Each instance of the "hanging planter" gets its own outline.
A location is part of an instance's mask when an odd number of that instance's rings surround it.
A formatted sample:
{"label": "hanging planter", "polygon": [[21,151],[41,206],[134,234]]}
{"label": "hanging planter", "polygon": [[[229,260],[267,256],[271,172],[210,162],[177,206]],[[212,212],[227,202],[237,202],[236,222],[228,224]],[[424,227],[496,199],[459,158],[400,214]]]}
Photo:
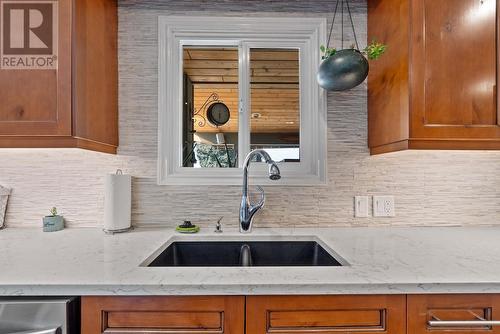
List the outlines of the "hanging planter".
{"label": "hanging planter", "polygon": [[[368,75],[369,69],[368,59],[377,59],[386,51],[386,46],[380,43],[374,41],[362,51],[360,51],[353,22],[348,0],[341,0],[341,18],[342,22],[341,45],[341,50],[328,47],[330,43],[331,38],[339,1],[337,1],[327,43],[327,46],[320,46],[323,53],[323,61],[320,66],[317,75],[317,80],[320,86],[326,90],[331,91],[342,91],[354,88],[363,82]],[[344,16],[344,1],[346,5],[355,42],[350,48],[344,49],[344,24],[343,20]]]}
{"label": "hanging planter", "polygon": [[317,78],[319,85],[326,90],[331,91],[344,91],[355,87],[362,83],[368,75],[369,67],[368,61],[366,59],[358,50],[352,49],[344,49],[337,52],[333,55],[325,59],[320,66],[318,71]]}

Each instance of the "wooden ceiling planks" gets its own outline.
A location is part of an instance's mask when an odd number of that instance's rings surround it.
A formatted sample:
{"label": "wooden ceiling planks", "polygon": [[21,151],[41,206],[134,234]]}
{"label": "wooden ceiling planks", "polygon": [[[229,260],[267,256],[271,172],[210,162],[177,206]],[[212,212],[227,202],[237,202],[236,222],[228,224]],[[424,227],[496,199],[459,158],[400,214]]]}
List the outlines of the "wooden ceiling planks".
{"label": "wooden ceiling planks", "polygon": [[[299,50],[257,49],[252,49],[250,54],[251,86],[251,113],[259,113],[260,117],[251,119],[251,133],[299,133],[300,123],[299,80]],[[184,50],[184,71],[190,78],[194,85],[194,106],[197,111],[213,92],[219,93],[220,99],[229,107],[231,114],[230,121],[225,125],[218,128],[207,124],[201,128],[196,122],[195,130],[201,133],[206,132],[238,132],[238,50],[231,48],[213,48],[189,47]]]}
{"label": "wooden ceiling planks", "polygon": [[[228,83],[238,83],[238,50],[223,48],[206,48],[188,47],[184,49],[184,71],[190,78],[193,83],[200,83],[198,82],[211,83],[221,82]],[[251,83],[299,83],[299,54],[298,50],[257,49],[252,49],[250,55]]]}

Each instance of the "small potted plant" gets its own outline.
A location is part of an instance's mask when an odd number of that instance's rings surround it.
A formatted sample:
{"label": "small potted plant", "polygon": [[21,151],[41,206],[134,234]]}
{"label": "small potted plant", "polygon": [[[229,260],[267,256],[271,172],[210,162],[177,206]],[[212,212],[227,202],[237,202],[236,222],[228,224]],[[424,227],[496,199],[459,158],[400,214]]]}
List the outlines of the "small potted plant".
{"label": "small potted plant", "polygon": [[367,77],[369,69],[369,65],[367,59],[372,60],[378,59],[386,50],[387,46],[376,41],[374,41],[361,51],[360,51],[353,46],[348,49],[337,50],[334,48],[329,48],[322,45],[321,50],[323,54],[322,58],[323,62],[320,66],[317,76],[319,85],[325,89],[331,91],[341,91],[353,88],[362,83]]}
{"label": "small potted plant", "polygon": [[57,214],[57,207],[53,207],[50,211],[50,215],[44,217],[43,220],[43,231],[46,232],[52,232],[62,230],[64,227],[64,220],[63,216]]}

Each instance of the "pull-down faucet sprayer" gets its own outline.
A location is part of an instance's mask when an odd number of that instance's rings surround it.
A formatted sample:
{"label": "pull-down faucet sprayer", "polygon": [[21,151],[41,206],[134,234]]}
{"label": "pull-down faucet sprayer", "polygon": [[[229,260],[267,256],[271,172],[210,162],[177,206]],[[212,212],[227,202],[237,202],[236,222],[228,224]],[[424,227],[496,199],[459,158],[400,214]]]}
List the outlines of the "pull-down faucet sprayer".
{"label": "pull-down faucet sprayer", "polygon": [[253,219],[254,215],[264,206],[265,200],[265,195],[263,189],[259,186],[257,186],[261,196],[260,201],[254,205],[250,203],[248,192],[248,172],[250,163],[253,157],[257,155],[261,156],[268,165],[269,178],[272,180],[278,180],[281,178],[280,171],[276,163],[271,158],[267,152],[261,149],[257,149],[250,152],[245,159],[243,167],[243,182],[242,197],[239,216],[240,220],[240,232],[245,233],[251,232]]}

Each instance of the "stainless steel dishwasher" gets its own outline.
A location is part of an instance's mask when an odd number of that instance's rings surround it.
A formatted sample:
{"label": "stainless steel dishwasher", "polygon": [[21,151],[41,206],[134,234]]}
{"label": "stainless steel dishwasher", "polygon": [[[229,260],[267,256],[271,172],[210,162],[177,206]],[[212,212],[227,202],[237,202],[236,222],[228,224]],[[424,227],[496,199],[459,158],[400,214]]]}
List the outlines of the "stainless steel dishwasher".
{"label": "stainless steel dishwasher", "polygon": [[78,334],[80,330],[80,319],[79,302],[78,298],[69,297],[39,298],[13,297],[2,297],[0,300],[0,334]]}

